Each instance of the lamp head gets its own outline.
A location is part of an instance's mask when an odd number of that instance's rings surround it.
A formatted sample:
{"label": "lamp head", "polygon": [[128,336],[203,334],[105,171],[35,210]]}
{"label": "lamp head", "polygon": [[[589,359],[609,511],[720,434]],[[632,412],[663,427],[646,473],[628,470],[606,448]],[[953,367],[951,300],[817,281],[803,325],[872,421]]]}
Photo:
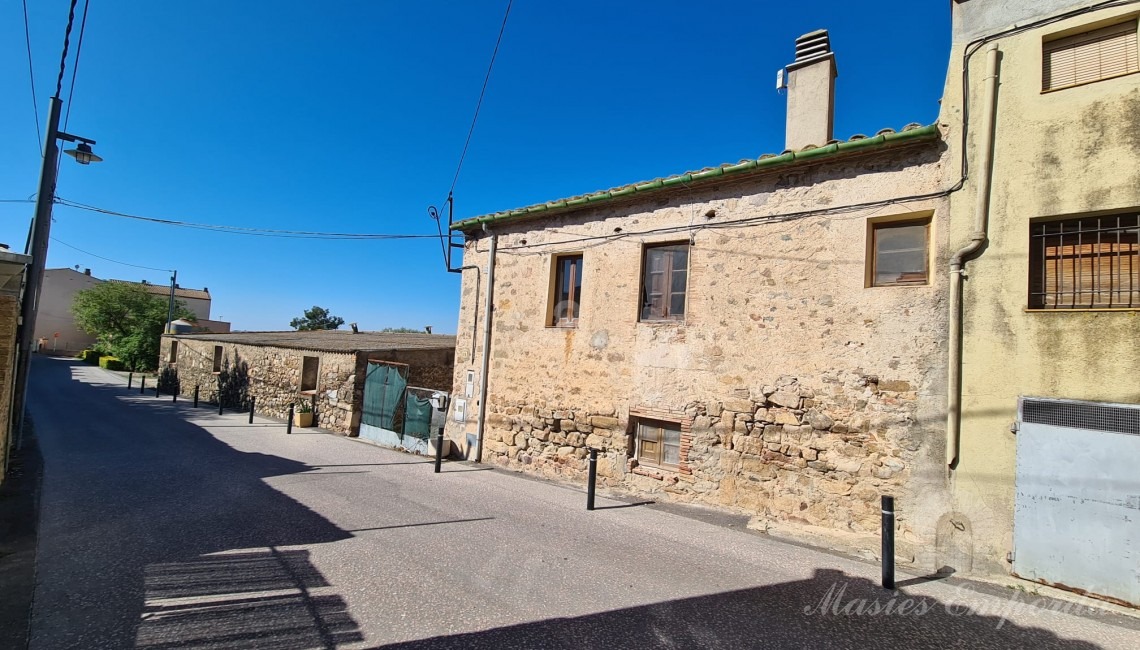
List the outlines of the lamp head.
{"label": "lamp head", "polygon": [[63,152],[74,158],[80,164],[86,165],[92,162],[100,162],[104,160],[93,152],[89,144],[81,142],[73,149],[66,150]]}

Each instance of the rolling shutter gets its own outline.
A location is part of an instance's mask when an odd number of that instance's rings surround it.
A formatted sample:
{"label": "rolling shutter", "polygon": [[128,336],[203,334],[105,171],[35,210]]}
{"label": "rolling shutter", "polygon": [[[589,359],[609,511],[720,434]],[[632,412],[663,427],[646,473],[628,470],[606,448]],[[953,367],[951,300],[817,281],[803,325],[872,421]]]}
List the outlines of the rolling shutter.
{"label": "rolling shutter", "polygon": [[1078,85],[1140,71],[1140,61],[1138,61],[1137,20],[1129,21],[1044,43],[1043,60],[1043,90],[1053,90]]}

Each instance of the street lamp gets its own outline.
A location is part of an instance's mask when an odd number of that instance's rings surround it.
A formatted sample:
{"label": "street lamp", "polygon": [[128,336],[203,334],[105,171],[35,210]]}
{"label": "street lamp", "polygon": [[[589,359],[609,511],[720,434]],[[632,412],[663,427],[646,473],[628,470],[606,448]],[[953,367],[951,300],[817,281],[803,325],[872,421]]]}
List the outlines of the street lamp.
{"label": "street lamp", "polygon": [[18,364],[16,370],[14,404],[17,410],[15,419],[17,431],[22,432],[30,360],[50,234],[52,206],[54,198],[59,150],[56,140],[79,143],[75,149],[64,151],[78,162],[85,165],[103,160],[90,149],[96,141],[60,131],[59,126],[62,101],[57,96],[50,98],[43,157],[29,252],[32,259],[25,282],[25,287],[21,307],[21,316]]}
{"label": "street lamp", "polygon": [[[104,159],[93,153],[90,144],[94,144],[94,140],[89,140],[75,136],[71,136],[80,141],[75,149],[64,150],[64,153],[74,158],[79,164],[86,165],[92,162],[100,162]],[[61,138],[67,134],[60,133]]]}

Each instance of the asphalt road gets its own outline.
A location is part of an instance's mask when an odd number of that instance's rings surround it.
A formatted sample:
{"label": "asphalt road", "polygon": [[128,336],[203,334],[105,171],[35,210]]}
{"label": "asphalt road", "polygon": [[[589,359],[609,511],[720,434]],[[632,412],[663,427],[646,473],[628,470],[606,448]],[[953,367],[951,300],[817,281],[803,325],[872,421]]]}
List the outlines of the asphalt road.
{"label": "asphalt road", "polygon": [[126,390],[118,376],[68,360],[36,359],[29,402],[45,460],[31,647],[36,648],[513,648],[1129,648],[1140,648],[1140,628],[1134,620],[1103,613],[1075,615],[1048,609],[1070,606],[1013,590],[962,582],[907,580],[896,594],[878,588],[878,566],[794,545],[722,524],[732,519],[684,516],[673,510],[599,498],[597,511],[586,512],[581,490],[468,464],[450,463],[436,476],[426,459],[312,431],[286,436],[282,424],[230,414]]}

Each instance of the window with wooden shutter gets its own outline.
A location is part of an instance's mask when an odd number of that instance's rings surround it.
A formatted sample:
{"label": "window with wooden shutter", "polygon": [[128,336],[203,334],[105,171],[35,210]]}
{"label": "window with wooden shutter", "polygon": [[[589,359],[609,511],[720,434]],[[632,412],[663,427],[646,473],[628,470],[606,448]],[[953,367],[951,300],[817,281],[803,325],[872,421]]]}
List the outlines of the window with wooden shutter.
{"label": "window with wooden shutter", "polygon": [[1140,216],[1135,213],[1032,223],[1030,234],[1029,308],[1034,309],[1075,309],[1140,308]]}
{"label": "window with wooden shutter", "polygon": [[555,257],[555,273],[554,302],[550,326],[576,327],[578,322],[580,307],[582,284],[583,255],[567,255]]}
{"label": "window with wooden shutter", "polygon": [[684,318],[687,288],[688,259],[689,247],[688,243],[646,247],[643,266],[642,289],[640,317],[641,321],[664,320],[679,320]]}
{"label": "window with wooden shutter", "polygon": [[1089,83],[1140,71],[1140,60],[1138,54],[1137,19],[1045,42],[1043,46],[1043,91],[1055,90]]}
{"label": "window with wooden shutter", "polygon": [[645,419],[639,419],[637,423],[637,454],[638,462],[658,466],[675,467],[680,465],[681,459],[681,427],[680,423]]}

